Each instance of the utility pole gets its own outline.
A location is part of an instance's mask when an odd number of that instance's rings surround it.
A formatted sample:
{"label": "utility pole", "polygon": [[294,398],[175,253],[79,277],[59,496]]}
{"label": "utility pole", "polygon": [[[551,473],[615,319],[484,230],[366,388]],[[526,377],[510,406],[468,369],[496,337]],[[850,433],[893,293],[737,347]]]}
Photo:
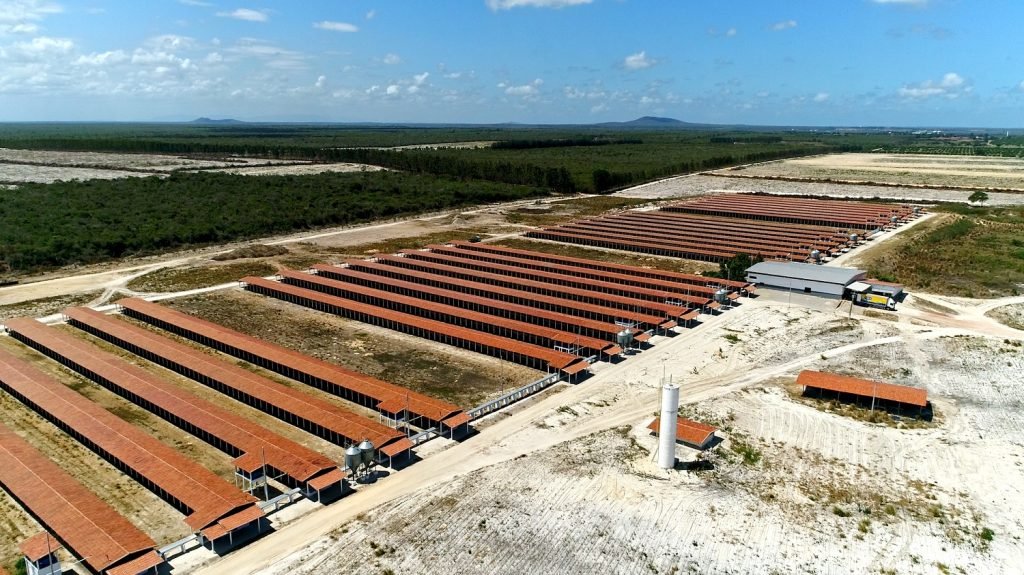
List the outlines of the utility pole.
{"label": "utility pole", "polygon": [[263,477],[264,489],[264,500],[269,502],[268,483],[268,478],[266,466],[265,453],[265,447],[261,446],[261,456]]}

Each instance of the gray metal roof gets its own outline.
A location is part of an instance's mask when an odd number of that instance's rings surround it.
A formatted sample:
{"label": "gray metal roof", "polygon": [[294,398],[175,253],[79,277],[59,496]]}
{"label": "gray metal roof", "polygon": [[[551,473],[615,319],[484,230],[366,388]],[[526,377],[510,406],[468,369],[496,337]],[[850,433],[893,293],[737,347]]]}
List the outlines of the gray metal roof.
{"label": "gray metal roof", "polygon": [[801,279],[841,285],[845,286],[867,274],[865,271],[856,269],[794,262],[782,262],[770,261],[758,263],[748,268],[747,274],[758,274],[797,279]]}

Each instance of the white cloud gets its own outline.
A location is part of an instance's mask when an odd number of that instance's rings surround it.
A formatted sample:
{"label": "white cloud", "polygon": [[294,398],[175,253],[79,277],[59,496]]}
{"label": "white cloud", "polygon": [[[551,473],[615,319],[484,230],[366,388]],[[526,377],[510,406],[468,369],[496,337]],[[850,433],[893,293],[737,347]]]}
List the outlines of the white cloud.
{"label": "white cloud", "polygon": [[323,30],[339,32],[346,32],[350,33],[354,32],[358,32],[359,28],[356,26],[350,23],[334,21],[321,21],[313,24],[314,27]]}
{"label": "white cloud", "polygon": [[1024,92],[1024,80],[1022,80],[1018,86],[1018,90],[1022,92]]}
{"label": "white cloud", "polygon": [[188,49],[194,47],[196,43],[194,38],[170,34],[166,34],[149,38],[144,42],[147,46],[162,50],[175,50]]}
{"label": "white cloud", "polygon": [[656,64],[657,60],[647,57],[645,50],[629,56],[624,59],[623,64],[627,70],[638,70],[648,68]]}
{"label": "white cloud", "polygon": [[899,89],[898,94],[904,98],[913,99],[924,99],[938,96],[950,99],[954,99],[971,92],[972,88],[965,78],[954,72],[949,72],[944,75],[940,81],[929,80],[915,85],[908,85]]}
{"label": "white cloud", "polygon": [[198,0],[178,0],[179,3],[184,5],[198,7],[212,7],[213,4],[204,1]]}
{"label": "white cloud", "polygon": [[579,5],[589,4],[594,0],[486,0],[487,6],[492,10],[509,10],[514,8],[527,7],[550,8],[561,8]]}
{"label": "white cloud", "polygon": [[61,54],[70,52],[75,45],[71,39],[41,36],[33,38],[31,41],[14,44],[15,49],[25,55],[31,56],[49,53],[56,53]]}
{"label": "white cloud", "polygon": [[36,0],[5,0],[0,3],[0,22],[13,22],[18,23],[26,21],[40,20],[49,15],[63,12],[63,8],[58,4],[52,2]]}
{"label": "white cloud", "polygon": [[449,79],[453,79],[453,80],[462,78],[463,73],[461,72],[451,72],[443,75],[444,78]]}
{"label": "white cloud", "polygon": [[813,101],[819,103],[824,102],[828,100],[830,96],[827,92],[819,92],[813,97]]}
{"label": "white cloud", "polygon": [[116,50],[79,56],[74,62],[75,65],[100,66],[110,65],[119,63],[129,60],[128,54],[121,50]]}
{"label": "white cloud", "polygon": [[217,16],[252,22],[264,22],[268,21],[268,16],[265,12],[257,10],[245,8],[239,8],[229,12],[217,12]]}
{"label": "white cloud", "polygon": [[302,70],[307,68],[308,57],[302,53],[282,48],[264,41],[252,38],[241,38],[232,46],[224,50],[234,59],[252,57],[264,60],[266,67],[282,70]]}
{"label": "white cloud", "polygon": [[38,32],[39,28],[36,24],[30,23],[20,23],[12,25],[0,25],[0,34],[34,34]]}
{"label": "white cloud", "polygon": [[391,65],[396,65],[401,63],[403,61],[399,55],[393,53],[389,53],[382,60],[384,64]]}
{"label": "white cloud", "polygon": [[606,104],[602,103],[591,107],[590,112],[593,114],[597,114],[605,111],[609,108]]}
{"label": "white cloud", "polygon": [[734,27],[730,27],[724,34],[728,37],[732,37],[736,36],[738,32],[736,28]]}
{"label": "white cloud", "polygon": [[365,17],[367,20],[371,20],[375,17],[376,13],[376,11],[374,10],[370,10],[366,13]]}
{"label": "white cloud", "polygon": [[536,96],[539,92],[540,87],[543,85],[543,79],[537,78],[531,83],[517,86],[509,85],[503,82],[498,84],[498,88],[503,88],[505,94],[513,96],[528,97]]}
{"label": "white cloud", "polygon": [[206,63],[214,64],[222,62],[224,58],[219,52],[213,52],[208,54],[205,58]]}
{"label": "white cloud", "polygon": [[421,86],[426,80],[429,76],[429,72],[424,72],[413,76],[413,84],[417,86]]}
{"label": "white cloud", "polygon": [[401,88],[397,85],[394,84],[390,85],[386,88],[386,94],[390,96],[396,95],[399,93],[400,89]]}
{"label": "white cloud", "polygon": [[326,83],[327,78],[323,75],[320,75],[317,79],[314,85],[316,89],[320,89],[324,87]]}
{"label": "white cloud", "polygon": [[775,31],[781,31],[794,28],[798,25],[797,21],[791,19],[778,22],[771,25],[771,29]]}

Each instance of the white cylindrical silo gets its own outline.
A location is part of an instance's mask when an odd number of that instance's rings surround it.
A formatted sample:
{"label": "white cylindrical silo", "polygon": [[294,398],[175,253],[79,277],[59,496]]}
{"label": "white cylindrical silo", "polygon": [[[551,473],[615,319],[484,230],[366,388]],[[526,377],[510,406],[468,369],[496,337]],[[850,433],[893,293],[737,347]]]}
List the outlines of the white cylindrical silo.
{"label": "white cylindrical silo", "polygon": [[658,466],[664,469],[671,469],[675,467],[676,437],[679,400],[679,386],[671,383],[664,383],[662,390],[662,400],[659,439]]}

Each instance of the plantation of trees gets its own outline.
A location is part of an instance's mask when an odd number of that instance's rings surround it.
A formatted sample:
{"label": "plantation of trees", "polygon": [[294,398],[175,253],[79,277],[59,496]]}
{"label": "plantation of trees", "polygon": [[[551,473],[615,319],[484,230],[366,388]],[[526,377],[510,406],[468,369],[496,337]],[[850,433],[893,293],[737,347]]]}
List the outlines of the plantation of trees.
{"label": "plantation of trees", "polygon": [[20,273],[76,263],[89,263],[136,254],[157,252],[182,246],[212,244],[299,230],[354,223],[449,208],[547,195],[548,189],[391,172],[327,173],[309,176],[242,177],[218,173],[179,173],[163,179],[157,177],[23,185],[14,190],[0,190],[0,269]]}
{"label": "plantation of trees", "polygon": [[[0,276],[196,245],[212,244],[318,227],[361,222],[446,208],[554,194],[605,192],[667,176],[752,162],[839,151],[857,151],[908,144],[914,140],[906,136],[804,132],[709,132],[673,129],[610,129],[598,126],[550,127],[443,127],[268,124],[0,124],[0,147],[43,150],[170,154],[216,158],[232,156],[324,162],[352,162],[384,166],[390,172],[296,176],[238,176],[212,172],[174,173],[170,177],[20,185],[14,190],[0,190]],[[394,148],[403,145],[495,141],[489,148]]]}

